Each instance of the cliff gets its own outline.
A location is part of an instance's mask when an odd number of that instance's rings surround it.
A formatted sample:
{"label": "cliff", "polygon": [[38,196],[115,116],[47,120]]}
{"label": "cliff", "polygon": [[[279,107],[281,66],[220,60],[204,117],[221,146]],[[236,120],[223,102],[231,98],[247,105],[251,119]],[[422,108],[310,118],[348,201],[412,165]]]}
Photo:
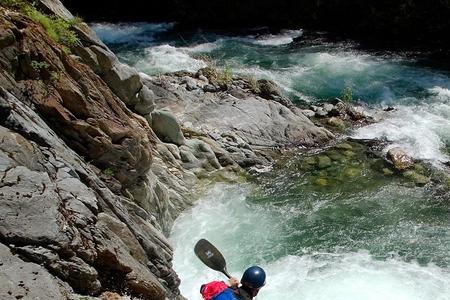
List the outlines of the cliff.
{"label": "cliff", "polygon": [[252,83],[235,77],[224,85],[213,71],[203,70],[198,74],[180,73],[150,78],[121,63],[84,23],[75,19],[58,0],[38,0],[35,8],[25,2],[5,0],[0,5],[0,299],[81,299],[81,295],[104,296],[111,292],[149,299],[183,299],[178,289],[180,280],[172,268],[172,250],[165,235],[178,214],[191,205],[206,183],[216,180],[234,180],[251,167],[260,168],[269,165],[278,154],[280,148],[296,146],[321,146],[334,136],[324,128],[316,126],[285,98],[272,82],[257,81],[257,91],[252,90]]}

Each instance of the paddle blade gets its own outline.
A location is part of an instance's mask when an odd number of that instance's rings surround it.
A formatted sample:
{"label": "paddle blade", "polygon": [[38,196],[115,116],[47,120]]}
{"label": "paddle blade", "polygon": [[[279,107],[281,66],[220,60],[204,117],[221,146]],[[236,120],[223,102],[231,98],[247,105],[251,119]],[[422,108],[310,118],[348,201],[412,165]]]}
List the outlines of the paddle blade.
{"label": "paddle blade", "polygon": [[194,251],[198,258],[206,265],[212,269],[224,273],[229,279],[230,277],[226,269],[226,262],[223,256],[218,249],[214,246],[208,241],[204,239],[200,239],[196,244],[194,248]]}

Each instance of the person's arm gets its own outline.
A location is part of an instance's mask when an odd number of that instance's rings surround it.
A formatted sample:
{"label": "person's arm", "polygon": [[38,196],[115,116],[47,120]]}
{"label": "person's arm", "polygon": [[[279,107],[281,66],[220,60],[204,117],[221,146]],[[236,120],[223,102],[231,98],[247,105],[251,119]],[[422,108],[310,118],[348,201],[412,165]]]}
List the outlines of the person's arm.
{"label": "person's arm", "polygon": [[240,283],[238,279],[234,277],[230,277],[229,280],[229,286],[233,288],[235,288],[239,287],[239,285]]}

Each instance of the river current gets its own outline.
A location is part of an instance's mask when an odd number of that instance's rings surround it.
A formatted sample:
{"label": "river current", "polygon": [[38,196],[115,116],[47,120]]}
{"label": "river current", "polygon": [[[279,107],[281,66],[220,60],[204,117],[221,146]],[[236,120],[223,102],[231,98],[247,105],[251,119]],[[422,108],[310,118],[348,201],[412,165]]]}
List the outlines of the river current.
{"label": "river current", "polygon": [[[201,284],[214,279],[224,279],[223,275],[207,269],[194,255],[193,246],[198,239],[207,238],[217,246],[226,257],[230,273],[239,278],[245,268],[255,263],[268,271],[267,284],[256,299],[287,300],[450,300],[450,201],[436,193],[428,184],[421,187],[408,184],[404,179],[376,172],[367,157],[357,156],[342,160],[334,166],[333,177],[326,187],[315,184],[316,176],[298,167],[299,158],[290,158],[282,165],[246,184],[218,184],[203,196],[192,209],[183,213],[176,221],[170,237],[175,250],[174,267],[182,279],[181,292],[190,300],[201,299],[198,291]],[[379,138],[388,141],[384,151],[399,145],[412,156],[423,161],[437,170],[443,170],[450,153],[450,73],[425,66],[409,55],[363,51],[352,42],[329,42],[318,34],[311,38],[302,38],[303,30],[288,30],[277,33],[252,33],[236,36],[206,32],[176,33],[171,31],[172,24],[135,23],[131,24],[92,24],[93,28],[123,61],[150,75],[182,70],[194,71],[206,66],[205,57],[237,74],[274,80],[294,102],[302,105],[311,104],[342,95],[346,89],[351,89],[355,100],[367,104],[368,113],[374,113],[384,107],[395,106],[395,111],[379,119],[378,123],[349,132],[349,136],[356,139]]]}

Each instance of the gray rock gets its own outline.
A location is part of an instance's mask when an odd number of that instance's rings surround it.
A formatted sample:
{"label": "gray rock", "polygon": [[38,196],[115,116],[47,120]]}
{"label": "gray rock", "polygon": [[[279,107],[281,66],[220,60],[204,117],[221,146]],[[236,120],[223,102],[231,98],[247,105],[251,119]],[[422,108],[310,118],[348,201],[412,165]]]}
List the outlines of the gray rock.
{"label": "gray rock", "polygon": [[89,50],[93,52],[96,56],[98,64],[98,69],[100,74],[103,74],[112,69],[114,65],[118,64],[118,60],[116,56],[112,52],[97,45],[93,45],[89,47]]}
{"label": "gray rock", "polygon": [[108,85],[114,92],[118,97],[128,105],[132,107],[136,101],[136,95],[140,90],[142,88],[142,84],[138,72],[133,68],[121,63],[116,63],[111,70],[106,73],[103,78]]}
{"label": "gray rock", "polygon": [[99,63],[97,59],[97,56],[90,48],[79,45],[80,46],[73,47],[72,52],[78,56],[80,58],[82,62],[88,65],[94,72],[98,74],[101,73],[101,69],[99,65]]}
{"label": "gray rock", "polygon": [[319,107],[315,113],[316,116],[320,118],[324,118],[328,116],[328,113],[326,111]]}
{"label": "gray rock", "polygon": [[30,262],[25,262],[17,256],[12,254],[8,247],[0,243],[0,298],[5,300],[28,299],[67,299],[69,293],[72,293],[71,289],[66,287],[56,278],[52,275],[43,267],[37,264]]}
{"label": "gray rock", "polygon": [[150,90],[147,86],[143,86],[138,95],[138,100],[136,104],[134,106],[135,111],[142,115],[146,115],[151,113],[154,110],[155,106],[154,100],[156,96],[155,95],[152,90]]}
{"label": "gray rock", "polygon": [[186,84],[186,88],[188,91],[192,91],[199,88],[198,87],[196,80],[188,76],[184,76],[182,79],[181,84]]}
{"label": "gray rock", "polygon": [[217,89],[214,85],[208,84],[204,86],[203,89],[204,92],[214,93],[218,91],[218,87]]}
{"label": "gray rock", "polygon": [[322,106],[322,107],[325,112],[329,113],[334,109],[335,109],[334,105],[329,103],[327,103]]}
{"label": "gray rock", "polygon": [[152,122],[151,126],[160,139],[164,141],[169,143],[173,143],[179,146],[185,144],[185,139],[181,130],[180,124],[178,122],[175,116],[171,112],[163,110],[156,110],[152,112]]}
{"label": "gray rock", "polygon": [[315,116],[315,112],[311,110],[303,110],[301,111],[306,117],[311,118]]}
{"label": "gray rock", "polygon": [[64,6],[59,0],[40,0],[36,1],[38,6],[45,12],[50,14],[54,14],[63,19],[69,20],[74,18],[73,16]]}
{"label": "gray rock", "polygon": [[209,84],[209,81],[207,77],[203,75],[200,75],[199,77],[199,81],[200,80],[206,83],[207,84]]}
{"label": "gray rock", "polygon": [[278,86],[272,81],[266,79],[262,79],[257,81],[259,90],[260,91],[259,95],[264,98],[267,99],[274,99],[274,97],[281,97],[282,95],[281,91]]}

